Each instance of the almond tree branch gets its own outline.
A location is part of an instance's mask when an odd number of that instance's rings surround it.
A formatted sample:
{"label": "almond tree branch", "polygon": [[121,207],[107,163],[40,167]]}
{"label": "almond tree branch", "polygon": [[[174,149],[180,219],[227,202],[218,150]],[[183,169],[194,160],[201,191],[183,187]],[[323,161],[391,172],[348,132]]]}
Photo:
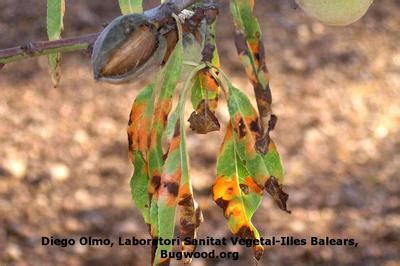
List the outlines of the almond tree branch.
{"label": "almond tree branch", "polygon": [[[38,56],[46,55],[59,52],[64,53],[88,49],[94,42],[99,34],[99,33],[90,34],[82,36],[51,41],[40,41],[32,42],[19,46],[2,50],[0,50],[0,69],[6,64],[25,59]],[[168,0],[160,5],[152,9],[144,11],[144,14],[151,22],[163,25],[167,23],[171,18],[171,14],[174,13],[178,14],[184,9],[196,3],[199,0]]]}

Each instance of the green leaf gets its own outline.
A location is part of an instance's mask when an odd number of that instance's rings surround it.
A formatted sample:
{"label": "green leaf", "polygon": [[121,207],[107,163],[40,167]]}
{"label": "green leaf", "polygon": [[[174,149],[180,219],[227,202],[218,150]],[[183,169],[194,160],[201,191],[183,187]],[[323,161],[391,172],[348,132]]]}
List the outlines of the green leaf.
{"label": "green leaf", "polygon": [[267,151],[269,132],[273,129],[269,127],[270,121],[273,117],[271,106],[272,102],[271,92],[269,84],[269,74],[266,65],[264,47],[262,41],[262,33],[258,21],[253,12],[254,4],[254,0],[232,0],[230,3],[230,7],[236,28],[235,39],[235,43],[238,53],[249,79],[253,86],[255,94],[260,117],[261,135],[259,141],[259,145],[258,149],[264,153]]}
{"label": "green leaf", "polygon": [[[209,103],[209,109],[214,112],[215,112],[218,105],[219,86],[215,80],[207,70],[202,70],[204,71],[199,71],[192,89],[191,98],[192,105],[195,110],[198,108],[200,103],[207,98]],[[206,40],[205,42],[211,45],[214,45],[215,49],[213,55],[212,61],[211,63],[219,68],[219,57],[218,52],[216,46],[215,36],[216,32],[216,25],[215,21],[212,25],[207,25],[206,33],[204,37]]]}
{"label": "green leaf", "polygon": [[153,238],[157,238],[161,229],[165,224],[159,225],[159,210],[158,189],[160,188],[162,171],[164,162],[163,155],[162,142],[167,123],[167,119],[172,107],[172,99],[181,74],[183,62],[183,46],[180,38],[167,62],[159,74],[158,81],[156,85],[159,90],[157,97],[153,118],[152,128],[150,134],[150,146],[148,155],[149,165],[148,171],[149,173],[150,179],[148,191],[150,194],[151,199],[150,214],[150,222],[151,234]]}
{"label": "green leaf", "polygon": [[[193,197],[193,191],[189,176],[188,158],[186,150],[186,145],[184,119],[184,106],[187,93],[193,84],[192,80],[195,75],[200,69],[204,68],[204,65],[200,65],[193,69],[186,80],[179,99],[176,109],[174,113],[179,119],[172,119],[168,121],[175,124],[175,128],[174,133],[170,143],[166,160],[162,170],[160,187],[158,191],[158,235],[164,239],[172,239],[174,235],[175,220],[177,207],[178,203],[180,207],[180,222],[181,236],[195,238],[197,234],[197,229],[202,219],[202,215],[198,206]],[[162,249],[168,252],[172,250],[172,245],[159,245],[155,255],[154,265],[169,265],[169,258],[161,258]],[[182,250],[192,252],[196,247],[192,245],[182,245]],[[189,263],[191,259],[185,259],[185,263]],[[168,124],[167,128],[172,127]]]}
{"label": "green leaf", "polygon": [[236,28],[246,33],[246,37],[249,39],[258,39],[259,35],[261,31],[259,24],[253,13],[254,4],[254,0],[232,0],[230,6],[231,12],[233,16]]}
{"label": "green leaf", "polygon": [[[65,11],[65,0],[47,0],[47,31],[49,40],[56,40],[61,38],[61,34],[63,30],[63,18]],[[52,73],[52,78],[53,86],[56,87],[58,86],[61,76],[60,61],[61,63],[61,53],[57,53],[53,54],[48,55],[49,63]]]}
{"label": "green leaf", "polygon": [[288,196],[282,189],[284,173],[280,157],[277,151],[273,140],[269,138],[269,143],[266,154],[258,152],[256,148],[256,141],[260,138],[261,132],[257,114],[247,96],[228,82],[229,90],[229,95],[228,104],[230,117],[234,132],[234,136],[238,154],[248,170],[254,181],[258,186],[267,190],[281,209],[288,212],[286,204]]}
{"label": "green leaf", "polygon": [[147,190],[149,181],[147,156],[148,148],[148,138],[150,133],[151,119],[154,107],[154,84],[150,84],[144,88],[138,95],[133,103],[128,126],[129,155],[134,167],[134,171],[130,183],[132,197],[137,207],[143,216],[146,223],[150,224],[150,199]]}
{"label": "green leaf", "polygon": [[143,13],[142,0],[118,0],[120,8],[122,14],[125,15],[133,13]]}
{"label": "green leaf", "polygon": [[236,140],[237,151],[241,159],[246,162],[246,166],[256,183],[262,188],[269,176],[268,170],[264,162],[262,154],[258,153],[255,148],[255,144],[260,132],[258,118],[257,114],[251,104],[246,95],[244,95],[241,91],[229,84],[229,92],[228,107],[232,125],[234,130],[234,136]]}
{"label": "green leaf", "polygon": [[[223,209],[224,215],[228,220],[228,225],[232,233],[244,239],[260,239],[259,233],[252,223],[251,219],[261,202],[263,194],[262,188],[256,184],[250,174],[237,154],[237,146],[231,123],[228,124],[226,134],[217,161],[217,177],[212,189],[214,201]],[[253,246],[256,259],[259,260],[263,253],[263,246],[259,244]]]}

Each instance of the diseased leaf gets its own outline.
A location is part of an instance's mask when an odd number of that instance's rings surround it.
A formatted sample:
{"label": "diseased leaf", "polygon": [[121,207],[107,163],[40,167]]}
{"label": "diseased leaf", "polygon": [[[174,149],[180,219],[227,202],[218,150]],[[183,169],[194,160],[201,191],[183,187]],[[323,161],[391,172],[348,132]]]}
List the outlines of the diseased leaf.
{"label": "diseased leaf", "polygon": [[[218,104],[218,99],[220,91],[219,85],[210,73],[208,68],[198,72],[192,91],[191,97],[192,105],[195,110],[192,114],[189,120],[191,128],[197,133],[201,134],[205,134],[209,132],[219,130],[220,126],[218,120],[215,116],[215,114]],[[207,31],[205,36],[206,40],[205,43],[206,47],[203,50],[203,60],[210,60],[213,65],[219,66],[219,59],[218,52],[216,48],[215,37],[215,22],[210,25],[207,25]]]}
{"label": "diseased leaf", "polygon": [[118,0],[120,8],[122,15],[125,15],[133,13],[143,13],[142,0]]}
{"label": "diseased leaf", "polygon": [[[261,202],[263,194],[262,188],[255,183],[236,152],[236,144],[232,129],[231,122],[227,127],[226,134],[217,161],[217,177],[212,189],[214,201],[222,208],[225,216],[228,220],[228,225],[232,233],[244,239],[260,239],[260,235],[250,220]],[[253,248],[256,259],[259,260],[263,253],[263,249],[262,245],[255,245]]]}
{"label": "diseased leaf", "polygon": [[[47,32],[49,40],[55,40],[60,39],[63,29],[63,18],[65,11],[65,0],[47,0]],[[62,57],[61,53],[52,54],[48,55],[49,63],[52,75],[52,82],[54,87],[57,87],[60,81],[61,75],[61,70],[60,66],[61,58]]]}
{"label": "diseased leaf", "polygon": [[[173,116],[177,115],[178,119],[172,119],[168,122],[175,122],[175,128],[173,136],[171,140],[166,159],[162,171],[160,187],[158,191],[158,219],[159,224],[158,231],[159,237],[166,239],[170,239],[174,237],[174,223],[176,215],[177,204],[179,204],[180,216],[180,231],[181,237],[188,237],[195,238],[197,234],[197,229],[202,220],[202,216],[201,212],[193,198],[193,194],[189,174],[188,158],[186,152],[184,117],[184,106],[187,92],[192,87],[192,80],[198,69],[203,68],[205,65],[198,65],[189,75],[182,90],[179,101]],[[169,259],[160,257],[163,250],[167,252],[171,251],[173,245],[158,245],[155,256],[154,265],[169,265]],[[182,251],[194,251],[196,247],[192,245],[182,245]],[[189,263],[191,259],[185,259],[183,263]],[[169,124],[166,128],[170,128]]]}
{"label": "diseased leaf", "polygon": [[179,111],[178,113],[176,109],[175,111],[171,113],[168,117],[167,125],[165,130],[164,130],[162,138],[162,143],[164,147],[164,144],[168,146],[172,139],[175,131],[176,125],[176,123],[179,118]]}
{"label": "diseased leaf", "polygon": [[[167,157],[162,171],[160,187],[158,191],[158,222],[160,225],[158,228],[158,237],[165,239],[172,239],[174,235],[175,220],[177,203],[178,203],[179,190],[182,176],[182,165],[183,155],[181,149],[181,136],[179,124],[179,119],[169,148]],[[159,245],[155,257],[154,265],[164,265],[169,263],[169,258],[161,258],[161,251],[164,250],[168,252],[172,250],[172,245]]]}
{"label": "diseased leaf", "polygon": [[264,48],[262,41],[262,33],[258,22],[253,12],[254,4],[254,0],[232,0],[230,3],[230,7],[234,20],[236,29],[235,44],[243,65],[246,71],[247,75],[253,86],[256,98],[260,119],[260,125],[261,133],[257,140],[257,150],[263,153],[266,153],[268,149],[269,135],[269,131],[272,130],[269,126],[270,121],[273,115],[271,107],[272,101],[271,91],[269,85],[269,74],[266,66]]}
{"label": "diseased leaf", "polygon": [[[165,223],[159,225],[160,217],[159,203],[164,207],[164,202],[159,202],[158,196],[158,191],[162,182],[162,172],[164,161],[164,156],[162,146],[162,140],[166,127],[167,121],[172,105],[172,98],[181,75],[183,60],[183,48],[181,38],[176,45],[174,50],[160,74],[160,78],[158,84],[159,92],[156,102],[150,136],[150,146],[148,155],[149,163],[149,172],[150,180],[148,190],[151,198],[150,217],[151,224],[150,226],[151,236],[156,239],[159,235],[161,230],[164,230]],[[156,266],[157,261],[153,260]],[[154,251],[158,250],[155,246]],[[153,252],[153,259],[155,255]]]}
{"label": "diseased leaf", "polygon": [[[283,210],[288,212],[286,206],[287,194],[282,191],[282,185],[284,176],[282,164],[274,143],[270,138],[267,152],[264,154],[257,151],[256,147],[258,139],[261,133],[259,126],[257,114],[246,95],[229,83],[229,96],[228,103],[229,111],[234,132],[234,136],[238,155],[245,163],[245,165],[255,182],[260,188],[271,188],[271,184],[274,184],[274,189],[267,190],[273,197],[278,206]],[[277,181],[271,183],[273,180]]]}
{"label": "diseased leaf", "polygon": [[129,156],[134,166],[134,171],[130,183],[132,197],[137,207],[143,216],[146,223],[150,224],[150,200],[149,195],[147,192],[149,179],[148,170],[147,154],[148,150],[148,137],[150,132],[151,118],[154,107],[154,84],[150,84],[144,88],[138,95],[133,103],[131,112],[129,117],[128,130]]}
{"label": "diseased leaf", "polygon": [[[193,195],[193,191],[190,179],[188,173],[184,173],[182,179],[179,196],[179,200],[178,205],[179,205],[180,221],[180,235],[181,239],[189,238],[192,239],[197,239],[197,231],[200,224],[203,220],[203,216],[200,208],[197,203],[194,199]],[[187,245],[182,241],[182,252],[193,252],[197,249],[195,245]],[[187,264],[191,262],[191,258],[185,258],[183,263]]]}
{"label": "diseased leaf", "polygon": [[207,69],[198,72],[192,91],[191,99],[193,108],[197,109],[202,101],[208,99],[209,109],[215,112],[218,105],[218,101],[219,89],[220,91],[218,84],[215,80],[211,75]]}
{"label": "diseased leaf", "polygon": [[205,134],[214,131],[218,131],[220,128],[220,124],[213,111],[211,111],[206,101],[204,99],[199,105],[196,111],[192,112],[192,113],[189,119],[191,129],[195,131],[196,133],[201,134]]}

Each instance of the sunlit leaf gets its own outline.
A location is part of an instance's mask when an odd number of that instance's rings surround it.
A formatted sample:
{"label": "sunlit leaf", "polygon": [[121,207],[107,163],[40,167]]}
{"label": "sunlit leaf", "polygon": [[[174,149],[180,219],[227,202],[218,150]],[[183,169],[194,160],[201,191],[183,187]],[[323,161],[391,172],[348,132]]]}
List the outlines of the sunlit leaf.
{"label": "sunlit leaf", "polygon": [[[172,104],[172,99],[178,82],[181,75],[183,60],[183,47],[181,39],[176,45],[172,54],[169,58],[166,64],[160,73],[159,82],[155,85],[159,92],[157,96],[150,136],[150,146],[148,155],[149,165],[149,171],[150,180],[148,190],[151,198],[150,215],[151,226],[150,227],[151,234],[153,238],[157,238],[160,233],[160,230],[164,230],[165,224],[159,225],[159,208],[158,191],[162,182],[162,172],[164,161],[164,156],[162,146],[162,140],[166,127],[168,116],[171,110]],[[154,261],[155,265],[158,261]]]}
{"label": "sunlit leaf", "polygon": [[[181,93],[180,98],[175,111],[171,116],[177,118],[169,119],[169,123],[175,123],[174,133],[171,139],[161,177],[160,187],[158,191],[158,236],[164,239],[172,239],[174,236],[174,230],[177,207],[179,206],[180,220],[180,234],[182,238],[188,237],[195,238],[197,234],[197,229],[202,219],[202,215],[198,206],[193,197],[193,193],[189,174],[188,157],[186,151],[184,117],[184,107],[187,91],[192,87],[192,79],[197,71],[196,67],[190,74],[186,81]],[[168,252],[172,250],[172,245],[158,245],[155,256],[154,265],[169,265],[169,258],[161,258],[161,252],[164,251]],[[196,246],[192,245],[182,245],[182,251],[187,251],[191,252],[195,250]],[[189,263],[191,259],[185,259],[184,262]],[[169,124],[166,128],[170,128]]]}
{"label": "sunlit leaf", "polygon": [[150,131],[151,119],[154,107],[154,84],[150,84],[141,91],[136,98],[133,104],[129,119],[128,128],[129,156],[134,166],[134,171],[130,183],[132,195],[134,201],[137,207],[143,216],[146,223],[150,224],[150,200],[147,192],[149,179],[148,170],[147,154],[148,150],[148,138]]}
{"label": "sunlit leaf", "polygon": [[142,0],[118,0],[118,1],[120,8],[122,14],[125,15],[133,13],[142,13],[143,9],[142,4]]}
{"label": "sunlit leaf", "polygon": [[[47,32],[49,40],[55,40],[60,39],[63,29],[63,18],[65,11],[65,0],[47,0]],[[61,53],[54,54],[50,54],[48,57],[52,75],[52,82],[54,87],[58,86],[61,76],[61,70],[60,66],[61,58]]]}
{"label": "sunlit leaf", "polygon": [[[230,123],[227,127],[226,133],[217,162],[217,177],[214,183],[212,192],[214,201],[223,209],[224,215],[228,220],[228,225],[232,233],[244,239],[259,239],[260,235],[250,220],[261,202],[263,194],[262,188],[256,184],[237,154],[235,137],[232,130],[232,126]],[[258,260],[262,256],[264,248],[260,245],[254,245],[255,256]]]}
{"label": "sunlit leaf", "polygon": [[[189,119],[191,129],[199,134],[205,134],[209,132],[220,130],[220,125],[215,113],[218,106],[218,99],[220,90],[219,85],[207,68],[198,72],[192,91],[191,97],[192,105],[195,110],[192,113]],[[204,60],[210,60],[213,65],[219,67],[219,56],[216,48],[215,35],[215,22],[211,25],[207,25],[207,33],[205,36],[205,44],[206,46],[202,52],[206,51]]]}
{"label": "sunlit leaf", "polygon": [[270,120],[276,118],[272,113],[271,107],[272,101],[271,91],[269,85],[269,74],[266,65],[264,47],[262,41],[262,33],[258,21],[253,12],[254,4],[254,0],[232,0],[230,3],[231,12],[234,19],[236,29],[235,40],[235,44],[239,55],[248,77],[253,86],[256,98],[260,119],[261,133],[259,137],[257,149],[265,154],[268,149],[269,131],[272,130],[269,126]]}
{"label": "sunlit leaf", "polygon": [[[229,97],[228,101],[229,111],[234,132],[234,136],[238,155],[241,158],[256,184],[261,188],[266,188],[273,198],[277,204],[282,210],[287,211],[286,202],[288,198],[287,194],[283,192],[282,187],[284,173],[280,157],[276,149],[274,142],[270,138],[267,152],[264,154],[256,150],[256,143],[261,133],[258,121],[257,114],[246,95],[229,83]],[[271,188],[273,185],[273,190],[267,188]]]}

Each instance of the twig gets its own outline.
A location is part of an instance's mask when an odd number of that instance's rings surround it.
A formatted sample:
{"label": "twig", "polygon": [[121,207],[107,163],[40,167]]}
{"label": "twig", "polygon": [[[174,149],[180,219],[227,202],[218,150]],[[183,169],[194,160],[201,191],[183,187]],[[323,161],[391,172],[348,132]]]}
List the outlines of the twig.
{"label": "twig", "polygon": [[[6,64],[25,59],[38,56],[61,52],[61,53],[77,51],[87,49],[93,44],[99,34],[98,33],[97,33],[71,38],[67,38],[54,41],[43,41],[29,42],[23,45],[11,48],[0,50],[0,69]],[[184,9],[194,4],[197,0],[167,0],[162,4],[152,9],[145,11],[144,14],[151,22],[163,25],[167,23],[171,18],[171,13],[179,13]]]}
{"label": "twig", "polygon": [[62,52],[62,53],[75,51],[87,49],[96,39],[99,33],[71,38],[67,38],[53,41],[44,41],[30,42],[24,45],[8,49],[0,50],[0,65],[3,64],[3,65],[32,57],[50,54],[58,52]]}

